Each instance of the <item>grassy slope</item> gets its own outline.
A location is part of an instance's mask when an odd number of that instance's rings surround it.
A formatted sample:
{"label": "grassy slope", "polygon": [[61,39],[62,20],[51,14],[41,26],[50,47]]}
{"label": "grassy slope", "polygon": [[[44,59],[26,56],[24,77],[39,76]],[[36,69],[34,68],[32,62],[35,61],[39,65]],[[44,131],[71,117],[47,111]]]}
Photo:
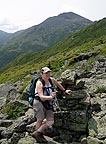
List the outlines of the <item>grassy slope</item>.
{"label": "grassy slope", "polygon": [[67,60],[67,65],[64,70],[68,68],[73,68],[77,67],[78,64],[76,63],[72,63],[75,57],[79,55],[80,53],[89,52],[95,52],[99,50],[100,49],[101,50],[99,54],[96,56],[88,60],[88,63],[87,68],[89,68],[90,64],[98,57],[102,56],[106,56],[106,19],[104,19],[100,21],[72,35],[66,38],[62,41],[56,45],[54,47],[47,50],[43,51],[39,53],[31,53],[23,55],[18,58],[12,63],[8,64],[5,68],[1,70],[2,72],[2,74],[0,76],[0,81],[1,83],[6,81],[8,80],[12,80],[10,81],[15,82],[22,79],[23,78],[28,74],[31,72],[41,68],[41,67],[49,64],[50,62],[51,66],[51,69],[55,72],[55,76],[57,76],[61,73],[58,72],[60,68],[64,65],[64,61]]}

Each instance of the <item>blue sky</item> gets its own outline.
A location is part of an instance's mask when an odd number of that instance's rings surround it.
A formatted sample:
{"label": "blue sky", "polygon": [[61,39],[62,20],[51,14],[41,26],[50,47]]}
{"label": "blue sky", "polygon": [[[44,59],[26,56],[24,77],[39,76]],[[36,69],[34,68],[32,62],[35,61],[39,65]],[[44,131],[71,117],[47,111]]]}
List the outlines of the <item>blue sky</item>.
{"label": "blue sky", "polygon": [[93,21],[102,19],[102,18],[106,17],[106,0],[0,0],[0,30],[2,30],[8,32],[14,32],[31,27],[31,26],[39,24],[49,17],[55,16],[61,13],[66,12],[73,12],[80,15]]}

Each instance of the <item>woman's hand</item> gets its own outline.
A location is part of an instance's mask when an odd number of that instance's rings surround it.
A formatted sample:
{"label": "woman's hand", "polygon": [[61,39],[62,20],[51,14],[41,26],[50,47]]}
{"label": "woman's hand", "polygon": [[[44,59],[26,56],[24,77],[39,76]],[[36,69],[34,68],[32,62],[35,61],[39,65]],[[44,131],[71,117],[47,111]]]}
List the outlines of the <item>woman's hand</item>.
{"label": "woman's hand", "polygon": [[73,92],[70,90],[65,90],[66,95],[67,94],[71,94]]}
{"label": "woman's hand", "polygon": [[51,93],[53,94],[51,95],[53,99],[56,95],[56,91]]}

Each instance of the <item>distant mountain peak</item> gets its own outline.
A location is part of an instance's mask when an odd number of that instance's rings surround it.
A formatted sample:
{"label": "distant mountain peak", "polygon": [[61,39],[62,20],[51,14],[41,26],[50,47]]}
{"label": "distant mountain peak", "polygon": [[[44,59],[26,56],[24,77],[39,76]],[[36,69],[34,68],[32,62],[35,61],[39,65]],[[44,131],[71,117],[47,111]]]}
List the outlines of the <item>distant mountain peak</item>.
{"label": "distant mountain peak", "polygon": [[[88,19],[84,17],[79,15],[80,14],[77,14],[73,12],[65,12],[63,13],[62,13],[57,16],[62,17],[69,19],[74,19],[79,18],[77,19],[81,18]],[[90,19],[89,21],[91,21]]]}
{"label": "distant mountain peak", "polygon": [[[62,40],[66,37],[72,34],[78,30],[79,30],[92,23],[91,21],[76,14],[72,12],[68,12],[66,13],[62,13],[57,16],[51,17],[47,19],[38,25],[33,26],[25,30],[18,32],[14,33],[10,36],[8,40],[4,41],[3,45],[0,48],[1,51],[2,49],[2,53],[0,55],[1,59],[0,66],[2,66],[4,65],[15,58],[16,57],[23,53],[33,52],[37,52],[43,50],[45,50],[53,46],[57,43]],[[13,53],[14,51],[14,55]]]}

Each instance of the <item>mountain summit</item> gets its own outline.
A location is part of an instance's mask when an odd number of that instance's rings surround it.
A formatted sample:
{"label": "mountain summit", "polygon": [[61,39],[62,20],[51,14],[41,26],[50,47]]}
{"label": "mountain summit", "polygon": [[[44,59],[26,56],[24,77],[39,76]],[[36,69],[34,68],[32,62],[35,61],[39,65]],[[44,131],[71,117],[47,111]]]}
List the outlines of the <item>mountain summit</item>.
{"label": "mountain summit", "polygon": [[93,22],[83,17],[71,12],[67,13],[60,14],[57,16],[51,17],[47,19],[43,22],[38,25],[33,26],[23,31],[18,32],[11,34],[7,41],[6,40],[0,48],[0,67],[3,66],[20,55],[20,54],[34,51],[37,52],[51,47],[61,40],[78,30],[79,30],[92,23]]}

